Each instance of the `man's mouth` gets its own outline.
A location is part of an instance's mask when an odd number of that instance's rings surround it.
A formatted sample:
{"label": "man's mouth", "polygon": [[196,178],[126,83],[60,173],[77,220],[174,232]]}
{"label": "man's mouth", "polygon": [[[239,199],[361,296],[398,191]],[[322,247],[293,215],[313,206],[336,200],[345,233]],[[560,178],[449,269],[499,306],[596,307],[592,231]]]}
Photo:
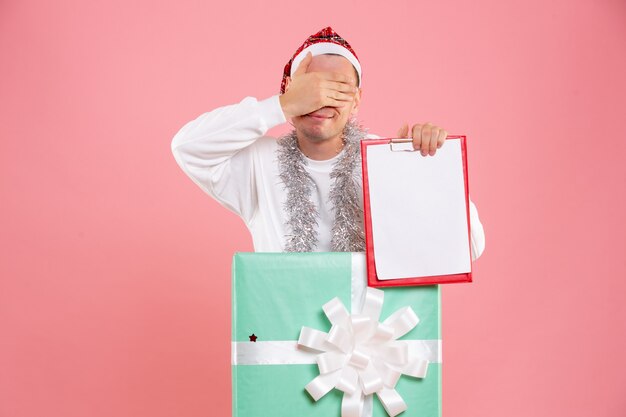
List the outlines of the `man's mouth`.
{"label": "man's mouth", "polygon": [[325,107],[325,108],[320,109],[310,113],[306,115],[306,116],[317,119],[321,119],[320,120],[333,118],[335,114],[335,111],[330,108]]}

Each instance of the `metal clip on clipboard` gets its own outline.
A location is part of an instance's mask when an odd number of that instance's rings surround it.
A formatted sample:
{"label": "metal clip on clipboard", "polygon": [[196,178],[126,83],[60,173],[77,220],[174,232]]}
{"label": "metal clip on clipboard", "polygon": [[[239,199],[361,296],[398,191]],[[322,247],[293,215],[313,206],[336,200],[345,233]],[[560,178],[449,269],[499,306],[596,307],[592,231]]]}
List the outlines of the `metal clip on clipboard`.
{"label": "metal clip on clipboard", "polygon": [[416,152],[412,145],[412,138],[395,138],[390,140],[389,145],[391,151],[396,152]]}

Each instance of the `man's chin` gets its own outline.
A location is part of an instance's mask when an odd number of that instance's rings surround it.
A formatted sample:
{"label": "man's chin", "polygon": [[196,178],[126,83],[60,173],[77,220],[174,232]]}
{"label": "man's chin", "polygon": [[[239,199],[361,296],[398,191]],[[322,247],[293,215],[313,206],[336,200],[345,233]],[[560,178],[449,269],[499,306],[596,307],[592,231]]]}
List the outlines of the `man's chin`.
{"label": "man's chin", "polygon": [[333,124],[334,118],[323,120],[316,120],[312,117],[303,116],[299,123],[294,123],[294,126],[298,135],[306,138],[312,142],[322,142],[333,139],[343,131],[343,126],[340,128]]}
{"label": "man's chin", "polygon": [[323,141],[329,139],[331,135],[328,134],[328,129],[323,126],[316,125],[314,126],[307,125],[306,123],[295,125],[296,131],[297,133],[306,137],[312,141],[318,142]]}
{"label": "man's chin", "polygon": [[324,132],[315,130],[308,129],[304,129],[300,130],[296,129],[297,132],[303,137],[312,142],[319,143],[329,140],[333,137]]}

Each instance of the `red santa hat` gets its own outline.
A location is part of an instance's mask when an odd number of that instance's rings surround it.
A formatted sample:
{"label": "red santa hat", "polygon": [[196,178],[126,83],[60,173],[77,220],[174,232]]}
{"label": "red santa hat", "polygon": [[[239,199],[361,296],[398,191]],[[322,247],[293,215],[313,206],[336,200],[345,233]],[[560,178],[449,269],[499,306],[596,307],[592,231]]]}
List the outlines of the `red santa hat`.
{"label": "red santa hat", "polygon": [[356,54],[348,42],[340,36],[329,26],[310,36],[298,49],[290,60],[285,66],[280,91],[282,95],[285,92],[286,78],[291,77],[298,67],[301,62],[306,56],[309,51],[313,56],[327,54],[335,54],[343,56],[350,61],[356,70],[358,75],[358,85],[360,88],[361,82],[361,67],[358,58]]}

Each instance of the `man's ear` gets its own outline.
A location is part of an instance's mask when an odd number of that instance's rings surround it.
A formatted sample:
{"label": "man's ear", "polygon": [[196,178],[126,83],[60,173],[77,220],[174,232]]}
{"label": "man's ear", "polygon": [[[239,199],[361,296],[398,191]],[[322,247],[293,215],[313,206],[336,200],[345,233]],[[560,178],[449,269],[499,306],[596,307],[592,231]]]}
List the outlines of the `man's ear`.
{"label": "man's ear", "polygon": [[354,97],[354,105],[351,111],[351,115],[355,116],[358,112],[360,104],[362,93],[362,89],[360,88],[359,87]]}
{"label": "man's ear", "polygon": [[288,75],[285,79],[285,92],[287,92],[289,88],[290,84],[290,81],[291,79]]}

